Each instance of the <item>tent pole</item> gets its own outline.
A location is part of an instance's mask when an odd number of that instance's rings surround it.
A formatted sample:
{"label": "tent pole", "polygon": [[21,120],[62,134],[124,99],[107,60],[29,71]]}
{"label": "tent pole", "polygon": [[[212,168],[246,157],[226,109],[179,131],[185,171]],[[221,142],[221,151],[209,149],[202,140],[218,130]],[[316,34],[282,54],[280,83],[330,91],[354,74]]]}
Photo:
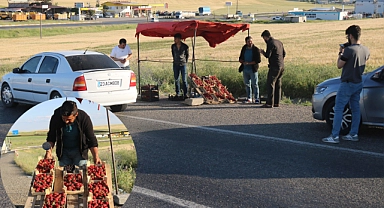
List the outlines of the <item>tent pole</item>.
{"label": "tent pole", "polygon": [[109,132],[108,136],[110,141],[110,145],[112,158],[112,162],[114,174],[115,184],[115,189],[116,195],[120,194],[118,193],[118,189],[117,172],[116,168],[115,157],[113,147],[113,143],[111,135],[110,121],[109,112],[107,108],[106,107],[106,111],[108,126],[108,134]]}
{"label": "tent pole", "polygon": [[195,28],[193,43],[193,68],[191,69],[194,69],[194,73],[196,74],[196,70],[195,55],[195,46],[196,42],[197,28]]}
{"label": "tent pole", "polygon": [[140,49],[139,45],[140,47],[139,42],[139,33],[137,36],[137,43],[138,59],[137,65],[138,67],[138,87],[139,85],[138,92],[139,90],[138,94],[141,95],[141,80],[140,65]]}

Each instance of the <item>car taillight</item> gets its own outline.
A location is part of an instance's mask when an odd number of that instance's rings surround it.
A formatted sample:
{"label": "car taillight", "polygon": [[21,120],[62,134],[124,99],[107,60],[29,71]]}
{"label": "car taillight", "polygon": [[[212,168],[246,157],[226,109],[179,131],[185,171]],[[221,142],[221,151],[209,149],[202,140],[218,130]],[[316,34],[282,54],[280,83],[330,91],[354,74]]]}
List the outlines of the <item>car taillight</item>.
{"label": "car taillight", "polygon": [[130,83],[130,87],[136,87],[136,76],[134,72],[131,72]]}
{"label": "car taillight", "polygon": [[84,77],[83,75],[78,77],[77,77],[74,82],[73,87],[73,91],[86,91],[87,89],[86,82]]}

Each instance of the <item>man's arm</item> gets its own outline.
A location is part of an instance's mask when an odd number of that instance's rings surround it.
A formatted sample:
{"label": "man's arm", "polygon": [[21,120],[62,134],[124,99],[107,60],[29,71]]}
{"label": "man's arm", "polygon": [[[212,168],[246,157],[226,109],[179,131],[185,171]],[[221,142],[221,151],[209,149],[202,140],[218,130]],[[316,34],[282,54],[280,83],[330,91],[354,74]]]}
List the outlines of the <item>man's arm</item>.
{"label": "man's arm", "polygon": [[55,143],[51,142],[47,142],[50,143],[51,147],[50,149],[46,151],[46,153],[44,157],[46,159],[52,159],[53,158],[52,153],[52,151],[54,147]]}
{"label": "man's arm", "polygon": [[337,68],[339,69],[343,68],[345,64],[348,59],[347,56],[348,58],[349,50],[347,49],[343,49],[345,48],[340,47],[337,61]]}
{"label": "man's arm", "polygon": [[101,161],[98,154],[98,142],[96,137],[94,133],[93,126],[92,122],[89,116],[89,115],[84,112],[83,113],[84,119],[83,123],[84,121],[83,131],[86,137],[89,148],[92,154],[93,158],[95,164],[100,164],[101,162]]}
{"label": "man's arm", "polygon": [[112,60],[116,61],[120,61],[120,60],[116,58],[115,48],[113,48],[111,52],[110,56],[112,59]]}
{"label": "man's arm", "polygon": [[244,50],[244,46],[243,46],[240,52],[239,58],[239,62],[243,64],[244,62],[244,56],[243,58],[244,54],[243,56]]}
{"label": "man's arm", "polygon": [[346,62],[346,61],[343,60],[342,54],[339,54],[337,61],[337,68],[339,69],[343,68]]}
{"label": "man's arm", "polygon": [[48,159],[52,159],[52,151],[55,145],[56,139],[56,125],[54,119],[55,119],[54,115],[52,115],[50,120],[49,129],[47,134],[47,138],[46,141],[50,143],[51,147],[50,149],[46,151],[45,158]]}
{"label": "man's arm", "polygon": [[173,44],[171,46],[171,51],[172,57],[174,60],[175,55],[174,57],[174,53]]}
{"label": "man's arm", "polygon": [[125,59],[128,60],[133,56],[131,55],[133,54],[129,46],[128,45],[125,47],[128,47],[128,57]]}
{"label": "man's arm", "polygon": [[187,44],[186,46],[185,54],[186,58],[186,62],[188,62],[189,54],[189,48]]}
{"label": "man's arm", "polygon": [[267,48],[265,52],[263,50],[262,53],[266,58],[270,58],[272,53],[272,50],[274,46],[273,43],[269,43],[271,42],[267,43]]}
{"label": "man's arm", "polygon": [[101,164],[101,159],[99,157],[98,151],[98,147],[91,147],[90,150],[93,157],[94,163],[97,164]]}

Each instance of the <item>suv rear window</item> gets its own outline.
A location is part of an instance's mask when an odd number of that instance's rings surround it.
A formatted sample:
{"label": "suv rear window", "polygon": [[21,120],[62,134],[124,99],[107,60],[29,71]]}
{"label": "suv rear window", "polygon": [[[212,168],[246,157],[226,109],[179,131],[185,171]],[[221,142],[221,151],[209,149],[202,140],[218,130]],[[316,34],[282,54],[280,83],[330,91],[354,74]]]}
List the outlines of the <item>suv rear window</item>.
{"label": "suv rear window", "polygon": [[120,68],[111,58],[105,55],[87,54],[82,55],[68,56],[66,58],[73,71],[90,70],[97,69],[101,69]]}

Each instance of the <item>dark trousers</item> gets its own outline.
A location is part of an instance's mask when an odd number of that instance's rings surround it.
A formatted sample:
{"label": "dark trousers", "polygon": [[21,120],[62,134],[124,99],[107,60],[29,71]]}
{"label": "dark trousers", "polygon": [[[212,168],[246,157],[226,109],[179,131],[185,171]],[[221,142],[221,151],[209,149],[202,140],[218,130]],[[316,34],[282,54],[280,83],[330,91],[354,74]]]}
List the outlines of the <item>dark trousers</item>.
{"label": "dark trousers", "polygon": [[179,66],[181,65],[175,64],[174,63],[173,68],[175,83],[175,87],[176,95],[179,95],[180,91],[180,75],[181,73],[182,88],[184,97],[185,96],[187,96],[188,85],[187,80],[187,66],[185,65]]}
{"label": "dark trousers", "polygon": [[267,79],[267,92],[268,96],[267,99],[266,104],[271,105],[278,105],[281,99],[281,92],[282,78],[284,70],[284,68],[280,67],[270,67],[268,72]]}

